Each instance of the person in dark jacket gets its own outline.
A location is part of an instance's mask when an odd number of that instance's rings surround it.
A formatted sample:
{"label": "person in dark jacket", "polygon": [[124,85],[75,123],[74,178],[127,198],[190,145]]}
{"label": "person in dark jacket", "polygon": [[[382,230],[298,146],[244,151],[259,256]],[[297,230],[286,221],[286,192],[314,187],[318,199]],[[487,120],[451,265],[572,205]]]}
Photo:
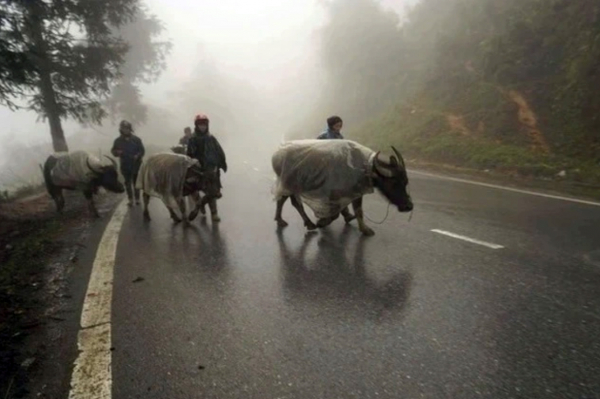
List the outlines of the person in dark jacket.
{"label": "person in dark jacket", "polygon": [[132,206],[134,199],[139,206],[140,202],[140,192],[135,187],[138,172],[142,162],[142,159],[145,153],[145,149],[141,139],[133,134],[134,132],[130,122],[123,120],[119,126],[120,137],[116,138],[113,144],[111,151],[112,155],[120,159],[120,169],[125,181],[125,186],[129,201],[129,205]]}
{"label": "person in dark jacket", "polygon": [[[227,173],[227,165],[225,153],[216,137],[210,133],[209,124],[209,119],[205,114],[200,114],[195,117],[194,123],[195,129],[193,134],[188,141],[187,150],[187,155],[192,158],[198,160],[202,169],[208,171],[215,171],[217,176],[219,189],[222,188],[220,177],[220,170]],[[217,214],[216,198],[208,198],[206,201],[209,205],[214,222],[221,220]]]}
{"label": "person in dark jacket", "polygon": [[184,130],[184,136],[179,140],[179,144],[185,146],[187,146],[192,135],[192,131],[190,127],[186,127]]}
{"label": "person in dark jacket", "polygon": [[341,133],[341,130],[343,126],[343,120],[338,116],[332,116],[327,119],[327,129],[318,136],[317,139],[344,139]]}
{"label": "person in dark jacket", "polygon": [[[332,116],[327,119],[327,129],[316,138],[321,140],[328,139],[344,139],[343,135],[341,134],[341,130],[343,126],[343,120],[338,116]],[[351,214],[347,206],[341,212],[342,216],[343,216],[346,223],[350,223],[352,220],[356,219],[356,216]]]}

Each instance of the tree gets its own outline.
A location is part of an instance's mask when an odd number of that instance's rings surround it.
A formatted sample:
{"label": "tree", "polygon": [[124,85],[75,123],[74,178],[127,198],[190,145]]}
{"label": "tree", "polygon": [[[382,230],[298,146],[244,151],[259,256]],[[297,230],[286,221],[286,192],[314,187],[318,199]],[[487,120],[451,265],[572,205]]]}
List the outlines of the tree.
{"label": "tree", "polygon": [[0,78],[0,103],[13,108],[34,110],[43,120],[48,119],[54,151],[68,151],[61,121],[70,117],[81,123],[99,123],[107,115],[101,103],[109,92],[110,86],[119,76],[119,68],[123,63],[127,48],[126,42],[112,35],[111,27],[118,27],[130,21],[139,10],[139,0],[0,0],[0,52],[2,56]]}
{"label": "tree", "polygon": [[211,127],[219,131],[219,136],[226,140],[235,132],[239,132],[257,124],[256,107],[256,100],[259,96],[248,82],[235,78],[232,74],[228,74],[224,65],[219,63],[206,51],[201,47],[198,53],[198,61],[193,70],[192,75],[182,88],[174,93],[180,106],[180,111],[185,112],[184,116],[187,123],[192,124],[194,115],[201,112],[207,114],[211,121]]}
{"label": "tree", "polygon": [[166,59],[173,45],[168,41],[157,40],[165,29],[162,23],[155,15],[150,15],[146,9],[140,8],[132,21],[114,30],[114,36],[120,36],[129,46],[129,50],[126,55],[124,63],[121,69],[121,76],[118,82],[112,89],[110,98],[107,103],[113,122],[118,118],[125,118],[135,125],[145,123],[148,116],[148,107],[143,103],[138,84],[143,83],[150,83],[155,82],[166,67]]}
{"label": "tree", "polygon": [[403,57],[402,44],[400,40],[399,19],[396,13],[385,10],[377,0],[333,0],[329,2],[322,2],[329,16],[329,20],[319,33],[321,38],[320,57],[328,76],[328,87],[325,91],[331,96],[323,99],[332,110],[331,112],[343,114],[350,123],[358,122],[389,105],[395,98],[397,89],[395,83],[398,79],[399,65]]}

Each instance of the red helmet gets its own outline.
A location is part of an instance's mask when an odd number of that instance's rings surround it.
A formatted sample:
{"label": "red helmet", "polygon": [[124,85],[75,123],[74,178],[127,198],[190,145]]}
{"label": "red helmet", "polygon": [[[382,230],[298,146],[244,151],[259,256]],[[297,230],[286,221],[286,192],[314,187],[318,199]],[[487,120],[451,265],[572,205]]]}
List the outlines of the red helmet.
{"label": "red helmet", "polygon": [[209,120],[208,116],[204,114],[199,114],[195,116],[194,123],[196,124],[201,121],[205,121],[208,122]]}

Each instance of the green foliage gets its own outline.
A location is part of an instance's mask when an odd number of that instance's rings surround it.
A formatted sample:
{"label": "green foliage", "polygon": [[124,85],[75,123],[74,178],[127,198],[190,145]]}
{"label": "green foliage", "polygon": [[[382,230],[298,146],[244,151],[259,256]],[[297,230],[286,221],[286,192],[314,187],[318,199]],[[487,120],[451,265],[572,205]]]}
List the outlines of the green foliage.
{"label": "green foliage", "polygon": [[7,190],[0,189],[0,203],[7,203],[30,196],[35,194],[39,194],[45,190],[45,186],[38,184],[27,184],[19,186],[17,189],[11,191]]}

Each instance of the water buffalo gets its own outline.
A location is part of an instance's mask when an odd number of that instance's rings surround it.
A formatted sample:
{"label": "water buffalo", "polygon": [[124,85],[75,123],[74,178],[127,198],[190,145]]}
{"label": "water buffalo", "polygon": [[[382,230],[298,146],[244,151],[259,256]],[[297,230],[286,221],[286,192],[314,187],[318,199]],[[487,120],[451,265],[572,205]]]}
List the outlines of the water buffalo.
{"label": "water buffalo", "polygon": [[[144,216],[146,220],[150,220],[148,206],[151,196],[161,198],[168,209],[171,217],[177,223],[186,220],[194,220],[199,213],[205,214],[204,208],[207,202],[210,206],[210,198],[217,198],[221,196],[216,173],[201,170],[199,162],[185,155],[170,153],[159,153],[148,157],[142,165],[136,183],[136,188],[143,190],[144,206]],[[195,206],[192,212],[187,217],[185,197],[190,196],[194,199]],[[211,206],[211,211],[214,221],[218,221],[218,216]],[[205,193],[204,197],[200,198],[200,191]],[[178,208],[182,216],[176,213]]]}
{"label": "water buffalo", "polygon": [[97,193],[100,186],[111,192],[121,193],[125,191],[123,184],[119,182],[116,163],[112,158],[106,157],[112,162],[108,165],[104,164],[94,155],[85,151],[77,151],[69,153],[59,153],[49,156],[41,167],[46,187],[48,192],[56,204],[57,211],[61,213],[65,204],[62,189],[82,191],[88,202],[89,210],[94,217],[100,217],[93,201],[93,195]]}
{"label": "water buffalo", "polygon": [[[277,178],[274,190],[277,206],[275,219],[280,227],[285,227],[288,223],[282,219],[282,208],[289,197],[309,230],[325,227],[338,218],[342,210],[352,202],[361,233],[368,236],[374,235],[374,231],[365,225],[362,207],[362,199],[364,195],[374,192],[374,187],[403,213],[413,210],[413,204],[410,196],[407,192],[408,178],[404,161],[400,153],[393,147],[394,154],[385,160],[376,152],[353,141],[347,140],[297,140],[281,144],[272,157],[272,166]],[[303,203],[307,204],[314,212],[318,220],[316,224],[311,221],[304,210]]]}
{"label": "water buffalo", "polygon": [[171,147],[171,151],[176,154],[180,154],[185,155],[187,149],[185,145],[182,145],[181,144]]}

